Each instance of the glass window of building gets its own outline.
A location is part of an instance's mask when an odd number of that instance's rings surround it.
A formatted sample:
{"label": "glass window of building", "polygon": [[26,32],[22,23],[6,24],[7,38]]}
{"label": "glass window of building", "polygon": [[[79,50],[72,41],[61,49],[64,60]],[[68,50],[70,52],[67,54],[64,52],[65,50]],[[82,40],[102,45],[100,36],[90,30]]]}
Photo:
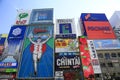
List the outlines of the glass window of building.
{"label": "glass window of building", "polygon": [[112,58],[113,57],[117,57],[116,53],[111,53]]}
{"label": "glass window of building", "polygon": [[98,57],[101,58],[103,58],[103,54],[102,53],[98,53]]}
{"label": "glass window of building", "polygon": [[115,67],[119,67],[119,63],[117,62],[115,62],[114,65]]}
{"label": "glass window of building", "polygon": [[110,54],[109,53],[105,53],[105,57],[106,59],[110,59]]}
{"label": "glass window of building", "polygon": [[120,51],[118,54],[118,57],[120,57]]}
{"label": "glass window of building", "polygon": [[100,63],[101,67],[106,67],[106,64],[104,63]]}
{"label": "glass window of building", "polygon": [[113,67],[113,64],[111,63],[107,63],[108,65],[108,67]]}

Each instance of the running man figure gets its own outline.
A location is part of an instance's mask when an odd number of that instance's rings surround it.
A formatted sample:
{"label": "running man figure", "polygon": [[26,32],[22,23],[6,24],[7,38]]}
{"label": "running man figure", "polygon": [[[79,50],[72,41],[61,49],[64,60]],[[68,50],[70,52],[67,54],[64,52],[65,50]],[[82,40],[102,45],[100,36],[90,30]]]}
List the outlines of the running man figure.
{"label": "running man figure", "polygon": [[29,36],[29,39],[32,44],[34,44],[33,57],[34,71],[35,76],[37,73],[37,63],[40,59],[42,55],[42,45],[45,43],[51,38],[50,35],[49,35],[47,39],[43,41],[42,42],[40,37],[39,39],[38,37],[37,42],[35,42],[32,40],[33,36]]}

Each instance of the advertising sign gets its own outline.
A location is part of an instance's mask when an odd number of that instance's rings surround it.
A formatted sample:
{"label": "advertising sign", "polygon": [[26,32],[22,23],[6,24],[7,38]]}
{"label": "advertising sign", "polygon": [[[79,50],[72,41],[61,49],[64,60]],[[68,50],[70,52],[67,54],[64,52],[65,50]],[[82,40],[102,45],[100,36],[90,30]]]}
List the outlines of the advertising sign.
{"label": "advertising sign", "polygon": [[82,70],[81,66],[82,68],[81,63],[79,53],[72,52],[64,53],[66,52],[62,53],[55,53],[55,61],[54,59],[55,63],[55,80],[60,80],[58,79],[62,80],[60,79],[65,80],[78,80],[76,79],[81,80],[82,78],[82,73],[81,75],[82,71]]}
{"label": "advertising sign", "polygon": [[[5,49],[4,50],[4,51],[0,57],[0,71],[1,73],[5,73],[6,74],[1,74],[3,78],[7,78],[11,78],[11,75],[14,75],[14,78],[17,71],[19,61],[21,54],[23,42],[23,40],[26,28],[24,25],[24,27],[22,26],[17,26],[15,27],[11,27],[11,31],[10,29],[9,35],[7,41],[7,45]],[[8,77],[7,76],[5,77],[3,76],[7,75],[8,73]],[[20,30],[17,30],[18,29]]]}
{"label": "advertising sign", "polygon": [[31,14],[30,23],[53,23],[53,9],[51,8],[47,8],[49,9],[33,9]]}
{"label": "advertising sign", "polygon": [[56,22],[56,34],[76,34],[76,29],[74,19],[57,19]]}
{"label": "advertising sign", "polygon": [[60,35],[55,35],[55,38],[58,39],[58,38],[63,39],[76,39],[76,34],[58,34]]}
{"label": "advertising sign", "polygon": [[74,69],[72,70],[76,69],[80,69],[81,65],[80,60],[79,53],[72,53],[68,52],[70,53],[56,53],[55,56],[55,70],[57,71],[61,70],[65,69],[63,70],[72,69],[70,70]]}
{"label": "advertising sign", "polygon": [[83,36],[82,35],[79,39],[80,47],[80,54],[82,63],[83,71],[84,76],[85,80],[94,80],[94,72],[91,61],[90,54],[87,42],[86,38]]}
{"label": "advertising sign", "polygon": [[108,39],[104,40],[93,40],[96,50],[102,50],[115,49],[120,49],[120,41],[117,39]]}
{"label": "advertising sign", "polygon": [[53,78],[54,72],[54,64],[53,66],[54,62],[53,63],[54,56],[53,58],[54,53],[53,50],[54,52],[54,47],[53,30],[54,30],[53,27],[55,25],[44,24],[43,25],[33,26],[29,26],[27,31],[26,33],[26,37],[24,41],[23,51],[21,59],[19,68],[18,73],[18,78],[34,78],[32,79],[41,78]]}
{"label": "advertising sign", "polygon": [[31,12],[31,10],[18,10],[18,14],[16,18],[15,25],[28,25],[29,23],[30,16]]}
{"label": "advertising sign", "polygon": [[19,40],[24,38],[24,35],[26,30],[26,26],[14,26],[12,27],[11,28],[8,36],[8,40],[14,39],[18,39]]}
{"label": "advertising sign", "polygon": [[6,38],[4,37],[0,37],[0,56],[1,56],[4,50],[4,45]]}
{"label": "advertising sign", "polygon": [[116,37],[114,32],[109,22],[108,21],[104,22],[106,21],[102,22],[104,21],[95,21],[97,22],[93,21],[84,21],[84,26],[86,30],[88,40],[89,39],[115,39]]}
{"label": "advertising sign", "polygon": [[93,41],[94,40],[87,40],[90,53],[90,57],[91,57],[92,64],[94,71],[95,74],[101,73],[101,70],[98,57],[97,54]]}
{"label": "advertising sign", "polygon": [[64,39],[60,38],[62,39],[59,38],[57,39],[55,39],[55,52],[79,52],[79,47],[78,40],[76,39],[70,39],[72,38],[66,39]]}
{"label": "advertising sign", "polygon": [[103,13],[82,13],[80,18],[81,18],[82,21],[108,21],[108,20],[105,14]]}

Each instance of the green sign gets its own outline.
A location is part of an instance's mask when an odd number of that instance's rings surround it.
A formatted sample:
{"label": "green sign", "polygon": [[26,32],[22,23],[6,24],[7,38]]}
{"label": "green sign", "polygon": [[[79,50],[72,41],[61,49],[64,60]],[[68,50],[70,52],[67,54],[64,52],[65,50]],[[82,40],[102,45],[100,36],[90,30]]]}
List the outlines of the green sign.
{"label": "green sign", "polygon": [[23,13],[19,14],[19,16],[20,21],[23,17],[24,18],[28,16],[28,13]]}
{"label": "green sign", "polygon": [[7,71],[4,71],[8,73],[11,72],[17,72],[17,69],[9,69],[11,68],[5,70]]}

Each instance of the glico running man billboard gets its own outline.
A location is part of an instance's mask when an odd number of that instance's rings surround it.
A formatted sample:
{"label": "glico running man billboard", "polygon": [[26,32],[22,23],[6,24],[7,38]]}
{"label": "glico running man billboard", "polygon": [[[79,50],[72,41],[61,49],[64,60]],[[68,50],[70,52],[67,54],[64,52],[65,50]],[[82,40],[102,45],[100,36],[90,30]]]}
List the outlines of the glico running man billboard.
{"label": "glico running man billboard", "polygon": [[29,26],[29,28],[28,28],[26,33],[26,37],[24,41],[23,51],[22,55],[19,69],[18,74],[18,78],[35,78],[33,79],[38,78],[53,78],[54,70],[53,71],[54,67],[53,62],[54,64],[53,59],[54,44],[53,33],[53,24],[42,24],[44,25],[33,26]]}
{"label": "glico running man billboard", "polygon": [[102,22],[104,21],[84,21],[84,26],[87,34],[87,38],[90,39],[115,39],[116,37],[114,32],[109,22],[107,21]]}

